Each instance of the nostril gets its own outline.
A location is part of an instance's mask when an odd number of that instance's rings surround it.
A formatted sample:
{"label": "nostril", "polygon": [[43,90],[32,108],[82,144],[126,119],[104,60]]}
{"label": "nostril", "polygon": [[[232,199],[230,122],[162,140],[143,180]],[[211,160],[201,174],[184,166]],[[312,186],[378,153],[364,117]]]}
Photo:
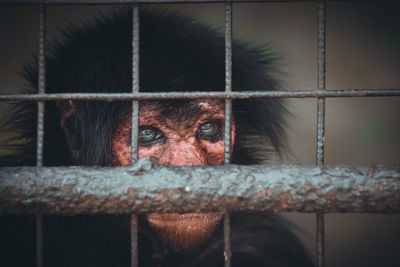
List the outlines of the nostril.
{"label": "nostril", "polygon": [[206,156],[202,153],[198,151],[194,150],[190,151],[184,150],[186,151],[167,151],[160,156],[159,160],[159,164],[167,166],[197,166],[204,165],[207,163]]}

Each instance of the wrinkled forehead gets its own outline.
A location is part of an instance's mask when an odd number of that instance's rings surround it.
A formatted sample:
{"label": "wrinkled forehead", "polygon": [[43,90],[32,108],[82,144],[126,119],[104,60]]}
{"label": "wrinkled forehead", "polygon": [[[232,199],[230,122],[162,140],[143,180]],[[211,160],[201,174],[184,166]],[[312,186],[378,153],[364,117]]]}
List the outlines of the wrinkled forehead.
{"label": "wrinkled forehead", "polygon": [[160,100],[154,101],[141,101],[139,106],[140,116],[146,116],[159,117],[165,120],[192,120],[206,114],[224,114],[224,101],[219,99],[196,99],[194,100],[172,100],[164,101]]}

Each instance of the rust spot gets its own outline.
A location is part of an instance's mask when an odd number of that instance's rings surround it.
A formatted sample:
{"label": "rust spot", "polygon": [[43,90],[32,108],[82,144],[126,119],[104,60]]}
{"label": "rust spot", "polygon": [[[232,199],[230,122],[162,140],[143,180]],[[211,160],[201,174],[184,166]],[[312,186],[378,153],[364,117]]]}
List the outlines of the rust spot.
{"label": "rust spot", "polygon": [[331,191],[325,194],[325,199],[328,201],[333,201],[337,199],[336,192],[337,191]]}
{"label": "rust spot", "polygon": [[128,198],[135,198],[137,193],[135,189],[131,188],[129,188],[126,190],[126,194]]}
{"label": "rust spot", "polygon": [[268,197],[272,195],[272,190],[270,189],[264,189],[260,191],[256,194],[260,197]]}
{"label": "rust spot", "polygon": [[289,206],[289,201],[290,203],[293,199],[292,195],[288,193],[284,193],[280,195],[280,204],[283,209],[287,209]]}

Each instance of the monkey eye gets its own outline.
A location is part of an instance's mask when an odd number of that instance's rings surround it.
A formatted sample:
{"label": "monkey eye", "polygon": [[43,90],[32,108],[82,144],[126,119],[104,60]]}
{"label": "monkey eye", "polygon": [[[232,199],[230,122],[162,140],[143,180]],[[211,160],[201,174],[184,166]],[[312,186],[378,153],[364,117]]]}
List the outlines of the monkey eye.
{"label": "monkey eye", "polygon": [[164,135],[156,128],[149,126],[143,126],[139,128],[139,137],[138,139],[139,145],[148,146],[156,143],[160,143],[164,141]]}
{"label": "monkey eye", "polygon": [[197,138],[205,140],[208,140],[213,141],[220,140],[222,136],[222,130],[221,123],[219,122],[214,121],[210,121],[203,124],[198,128],[197,133]]}

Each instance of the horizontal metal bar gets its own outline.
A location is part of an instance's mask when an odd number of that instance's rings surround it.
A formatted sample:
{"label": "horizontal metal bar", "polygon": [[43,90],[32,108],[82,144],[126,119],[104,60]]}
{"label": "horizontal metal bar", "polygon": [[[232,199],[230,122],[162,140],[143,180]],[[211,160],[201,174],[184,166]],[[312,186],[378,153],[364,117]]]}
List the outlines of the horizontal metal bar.
{"label": "horizontal metal bar", "polygon": [[44,168],[24,167],[0,168],[0,213],[39,213],[72,214],[84,213],[97,214],[114,214],[144,212],[245,211],[251,210],[280,212],[285,211],[312,212],[377,212],[381,213],[400,212],[400,167],[386,168],[382,166],[360,167],[343,167],[261,166],[241,166],[235,165],[171,168],[159,166],[148,158],[143,158],[131,167],[106,168],[94,167],[52,167]]}
{"label": "horizontal metal bar", "polygon": [[26,5],[49,4],[56,4],[65,5],[74,4],[83,5],[87,5],[121,4],[131,4],[154,3],[160,4],[165,3],[224,3],[228,2],[237,3],[242,3],[265,2],[312,2],[317,0],[1,0],[0,5]]}
{"label": "horizontal metal bar", "polygon": [[221,91],[217,92],[203,92],[199,91],[195,92],[172,92],[150,93],[143,92],[141,93],[67,93],[45,94],[16,94],[0,95],[0,101],[45,101],[68,100],[101,100],[110,101],[133,100],[147,100],[152,99],[156,100],[179,99],[211,98],[232,99],[266,98],[307,98],[330,97],[373,97],[396,96],[400,96],[400,89],[342,89],[340,90],[287,90],[265,91],[247,91],[225,92]]}

